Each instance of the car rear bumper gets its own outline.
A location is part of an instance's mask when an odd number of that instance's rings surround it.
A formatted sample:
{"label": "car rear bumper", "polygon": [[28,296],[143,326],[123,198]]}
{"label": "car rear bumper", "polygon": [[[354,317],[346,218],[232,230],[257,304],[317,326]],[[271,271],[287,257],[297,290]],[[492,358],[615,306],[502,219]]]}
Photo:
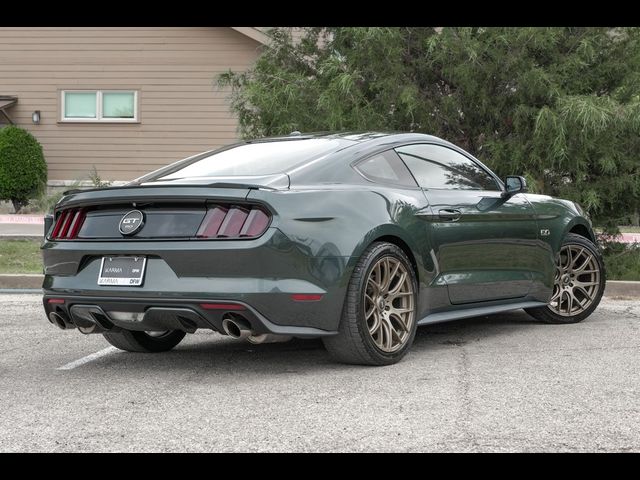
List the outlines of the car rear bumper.
{"label": "car rear bumper", "polygon": [[247,322],[256,335],[266,333],[304,337],[332,336],[338,332],[307,326],[275,324],[247,303],[238,301],[227,301],[206,299],[170,298],[101,297],[70,295],[45,294],[43,300],[46,315],[50,322],[62,328],[69,329],[79,327],[86,333],[99,333],[121,329],[143,331],[158,331],[174,329],[193,333],[199,328],[205,328],[223,332],[222,321],[227,316]]}
{"label": "car rear bumper", "polygon": [[[144,312],[149,309],[158,307],[183,308],[194,310],[197,328],[213,328],[220,331],[222,316],[227,312],[223,309],[209,310],[198,306],[202,304],[230,304],[242,306],[250,322],[258,332],[271,333],[286,328],[289,335],[306,328],[312,328],[315,335],[337,329],[344,298],[344,288],[339,285],[324,285],[300,278],[278,278],[263,276],[237,277],[218,274],[207,277],[178,277],[162,258],[147,258],[147,268],[143,285],[139,287],[98,285],[97,280],[101,262],[99,256],[88,260],[75,275],[67,276],[45,275],[43,286],[46,300],[52,298],[64,300],[64,306],[83,305],[96,306],[106,311],[127,312]],[[132,323],[122,328],[136,326]],[[141,328],[146,331],[154,328]]]}

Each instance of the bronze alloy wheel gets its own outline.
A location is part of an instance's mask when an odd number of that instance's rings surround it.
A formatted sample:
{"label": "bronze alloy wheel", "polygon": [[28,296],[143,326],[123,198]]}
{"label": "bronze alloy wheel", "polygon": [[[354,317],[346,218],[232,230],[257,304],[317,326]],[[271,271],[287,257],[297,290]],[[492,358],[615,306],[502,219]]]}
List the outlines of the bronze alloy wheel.
{"label": "bronze alloy wheel", "polygon": [[548,307],[555,313],[565,317],[575,316],[588,309],[599,294],[601,272],[598,262],[593,253],[583,246],[576,244],[566,244],[561,249],[556,259],[556,269],[553,293]]}
{"label": "bronze alloy wheel", "polygon": [[367,281],[363,302],[365,319],[370,335],[377,347],[383,352],[392,353],[402,348],[409,339],[415,319],[415,312],[413,284],[406,268],[400,260],[390,256],[386,256],[379,259],[370,271]]}
{"label": "bronze alloy wheel", "polygon": [[402,359],[409,349],[414,339],[417,326],[417,301],[418,281],[411,260],[399,246],[388,242],[379,241],[371,244],[362,254],[354,266],[343,308],[338,334],[323,337],[323,343],[333,357],[344,363],[367,365],[391,365]]}

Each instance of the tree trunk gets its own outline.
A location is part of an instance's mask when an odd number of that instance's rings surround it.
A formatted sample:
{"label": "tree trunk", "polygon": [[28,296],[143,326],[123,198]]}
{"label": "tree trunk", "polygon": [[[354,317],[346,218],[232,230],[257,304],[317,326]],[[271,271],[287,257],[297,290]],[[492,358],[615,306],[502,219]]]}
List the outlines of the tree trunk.
{"label": "tree trunk", "polygon": [[11,199],[14,209],[16,214],[19,213],[22,208],[28,204],[28,201],[26,201],[15,199]]}

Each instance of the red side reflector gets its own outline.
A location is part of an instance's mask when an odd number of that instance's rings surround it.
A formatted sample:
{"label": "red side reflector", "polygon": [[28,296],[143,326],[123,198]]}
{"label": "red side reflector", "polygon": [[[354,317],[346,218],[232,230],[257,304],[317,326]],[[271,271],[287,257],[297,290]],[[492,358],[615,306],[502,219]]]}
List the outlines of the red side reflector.
{"label": "red side reflector", "polygon": [[290,298],[294,301],[319,301],[322,299],[323,295],[321,294],[292,294]]}
{"label": "red side reflector", "polygon": [[64,304],[65,302],[65,300],[64,299],[56,298],[51,298],[46,301],[50,304]]}
{"label": "red side reflector", "polygon": [[221,303],[203,303],[199,306],[206,310],[234,310],[238,311],[241,310],[245,310],[245,306],[237,304]]}

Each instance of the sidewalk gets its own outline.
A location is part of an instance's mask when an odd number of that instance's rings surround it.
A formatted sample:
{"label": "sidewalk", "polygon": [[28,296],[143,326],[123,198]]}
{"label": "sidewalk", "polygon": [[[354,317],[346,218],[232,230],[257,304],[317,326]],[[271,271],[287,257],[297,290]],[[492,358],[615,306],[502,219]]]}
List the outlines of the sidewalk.
{"label": "sidewalk", "polygon": [[0,239],[5,238],[26,238],[43,239],[44,219],[42,215],[0,215]]}
{"label": "sidewalk", "polygon": [[618,241],[621,243],[640,243],[640,233],[623,233],[622,232],[621,237]]}

